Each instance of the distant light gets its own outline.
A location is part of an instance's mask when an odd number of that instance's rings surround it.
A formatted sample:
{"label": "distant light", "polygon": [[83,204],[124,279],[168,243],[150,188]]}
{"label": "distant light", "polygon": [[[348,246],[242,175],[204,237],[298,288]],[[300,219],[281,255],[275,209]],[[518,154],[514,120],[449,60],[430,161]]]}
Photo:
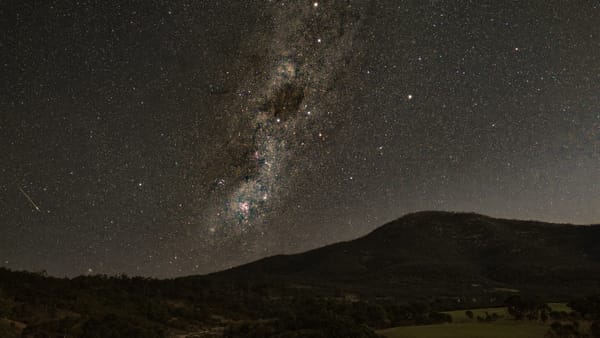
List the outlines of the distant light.
{"label": "distant light", "polygon": [[315,8],[319,6],[318,2],[314,2],[313,4],[313,8],[314,6]]}
{"label": "distant light", "polygon": [[412,100],[413,99],[413,95],[412,94],[408,94],[407,97],[408,100]]}
{"label": "distant light", "polygon": [[323,42],[322,41],[321,38],[318,38],[317,41],[319,43]]}

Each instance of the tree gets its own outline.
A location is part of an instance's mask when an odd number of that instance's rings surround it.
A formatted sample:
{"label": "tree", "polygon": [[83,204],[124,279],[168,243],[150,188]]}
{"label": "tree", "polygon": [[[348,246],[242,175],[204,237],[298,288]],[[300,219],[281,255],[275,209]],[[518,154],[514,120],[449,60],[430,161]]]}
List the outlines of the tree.
{"label": "tree", "polygon": [[570,338],[583,337],[579,329],[579,322],[574,322],[571,324],[562,324],[559,322],[553,322],[546,336],[546,337],[551,338]]}
{"label": "tree", "polygon": [[572,308],[576,312],[580,314],[583,318],[600,319],[600,296],[592,296],[588,297],[574,300],[568,303],[568,306]]}
{"label": "tree", "polygon": [[428,316],[429,322],[430,323],[451,323],[453,320],[452,316],[446,313],[436,312],[430,312]]}
{"label": "tree", "polygon": [[526,318],[530,320],[534,320],[538,319],[541,312],[548,311],[550,310],[549,306],[536,298],[532,297],[523,297],[516,295],[508,298],[505,302],[506,307],[508,312],[511,316],[517,320],[522,320]]}
{"label": "tree", "polygon": [[467,310],[465,313],[466,315],[469,319],[473,319],[474,317],[474,315],[472,311],[471,310]]}
{"label": "tree", "polygon": [[540,317],[540,318],[544,323],[547,322],[548,318],[548,315],[546,311],[542,311]]}

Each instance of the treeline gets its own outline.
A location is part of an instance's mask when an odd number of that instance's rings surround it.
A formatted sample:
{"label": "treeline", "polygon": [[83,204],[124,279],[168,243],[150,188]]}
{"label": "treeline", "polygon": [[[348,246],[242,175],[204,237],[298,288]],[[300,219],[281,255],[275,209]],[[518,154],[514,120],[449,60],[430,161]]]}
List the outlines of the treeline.
{"label": "treeline", "polygon": [[[0,337],[160,337],[172,334],[194,333],[203,336],[232,337],[377,337],[374,330],[390,327],[433,324],[451,322],[453,317],[440,311],[448,309],[448,299],[405,303],[402,299],[384,298],[366,298],[338,291],[331,293],[305,285],[300,288],[289,288],[290,284],[220,280],[201,278],[162,280],[122,276],[115,277],[99,276],[78,277],[70,280],[47,277],[42,274],[15,272],[0,268]],[[597,337],[600,308],[600,297],[589,297],[574,300],[568,304],[574,312],[554,312],[539,298],[512,295],[503,302],[513,320],[526,320],[553,321],[548,337],[585,337],[579,323],[589,322]],[[498,320],[491,314],[479,320],[486,321]]]}
{"label": "treeline", "polygon": [[427,303],[398,303],[388,300],[381,302],[324,295],[317,290],[299,290],[283,292],[281,285],[265,283],[250,284],[239,282],[228,283],[201,279],[164,280],[160,281],[142,278],[95,276],[78,277],[70,280],[47,277],[40,273],[16,272],[0,269],[0,318],[6,318],[0,325],[4,336],[19,335],[41,337],[63,336],[102,337],[118,336],[137,337],[163,336],[169,333],[179,332],[210,331],[225,337],[271,336],[278,337],[376,337],[374,329],[403,325],[431,324],[452,321],[450,316],[436,311]]}
{"label": "treeline", "polygon": [[515,320],[543,321],[542,322],[552,321],[549,329],[545,337],[548,338],[600,338],[600,296],[593,296],[580,298],[570,301],[567,305],[572,311],[557,311],[553,310],[545,303],[538,298],[534,297],[518,296],[512,296],[507,299],[505,303],[509,315]]}

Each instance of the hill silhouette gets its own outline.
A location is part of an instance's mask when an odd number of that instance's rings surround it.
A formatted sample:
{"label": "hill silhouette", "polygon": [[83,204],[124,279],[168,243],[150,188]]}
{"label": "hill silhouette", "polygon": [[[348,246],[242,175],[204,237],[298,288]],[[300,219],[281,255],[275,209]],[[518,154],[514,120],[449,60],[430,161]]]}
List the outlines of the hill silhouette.
{"label": "hill silhouette", "polygon": [[599,291],[600,278],[600,227],[499,219],[472,213],[457,213],[428,211],[410,214],[384,225],[365,236],[351,241],[338,243],[299,254],[275,256],[211,275],[215,278],[255,280],[259,279],[278,280],[296,283],[302,282],[326,288],[332,285],[341,286],[367,294],[377,294],[413,297],[423,295],[455,295],[516,289],[557,298],[572,296],[575,288],[583,293]]}

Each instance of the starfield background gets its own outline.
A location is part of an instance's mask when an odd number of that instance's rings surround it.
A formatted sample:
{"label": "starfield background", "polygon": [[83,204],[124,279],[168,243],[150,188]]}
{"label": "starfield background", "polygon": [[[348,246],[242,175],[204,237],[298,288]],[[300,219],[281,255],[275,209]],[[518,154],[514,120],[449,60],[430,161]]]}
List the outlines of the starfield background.
{"label": "starfield background", "polygon": [[600,4],[595,1],[243,1],[205,1],[1,1],[0,6],[2,84],[0,88],[0,311],[2,334],[32,336],[302,336],[349,337],[382,334],[394,337],[460,335],[517,337],[593,335],[598,331],[599,254],[597,225],[600,217]]}

